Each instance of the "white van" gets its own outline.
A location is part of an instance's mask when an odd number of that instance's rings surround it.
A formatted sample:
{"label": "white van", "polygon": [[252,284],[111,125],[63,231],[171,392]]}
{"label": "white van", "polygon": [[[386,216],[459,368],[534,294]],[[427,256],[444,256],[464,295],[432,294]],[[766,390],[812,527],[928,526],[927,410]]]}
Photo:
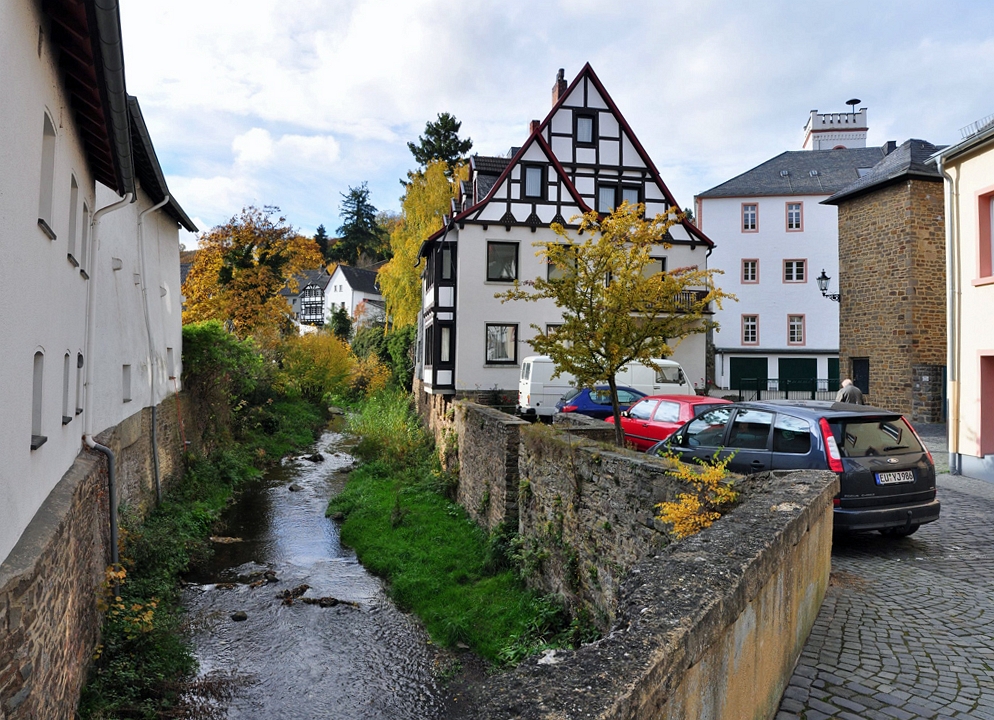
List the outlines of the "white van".
{"label": "white van", "polygon": [[[517,408],[519,414],[526,417],[551,417],[556,411],[555,405],[565,393],[576,384],[573,375],[564,372],[553,380],[555,365],[549,356],[528,356],[522,361]],[[673,360],[656,359],[659,369],[640,363],[631,363],[616,374],[617,385],[630,387],[650,395],[666,394],[695,395],[695,389],[688,381],[680,364]]]}

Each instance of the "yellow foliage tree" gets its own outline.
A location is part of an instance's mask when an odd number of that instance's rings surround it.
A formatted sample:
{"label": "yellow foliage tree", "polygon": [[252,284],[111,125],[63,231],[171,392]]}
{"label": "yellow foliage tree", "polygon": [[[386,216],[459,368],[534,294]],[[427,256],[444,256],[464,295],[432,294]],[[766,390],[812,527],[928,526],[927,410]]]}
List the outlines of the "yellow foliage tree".
{"label": "yellow foliage tree", "polygon": [[563,312],[563,323],[552,335],[533,323],[532,327],[540,332],[528,342],[536,352],[552,357],[558,371],[573,374],[581,387],[607,381],[611,391],[617,446],[624,446],[615,375],[623,367],[635,360],[651,365],[654,358],[666,358],[679,341],[690,334],[703,333],[713,324],[704,319],[711,303],[721,306],[722,299],[732,297],[713,285],[715,270],[702,270],[694,266],[653,273],[652,250],[659,246],[670,247],[665,240],[667,230],[680,219],[674,210],[651,219],[644,218],[644,205],[624,203],[611,214],[604,217],[592,211],[581,217],[575,238],[559,223],[551,225],[558,239],[536,243],[539,255],[560,272],[515,286],[512,290],[494,295],[504,301],[552,299]]}
{"label": "yellow foliage tree", "polygon": [[229,324],[239,338],[255,336],[264,347],[292,331],[292,309],[280,291],[284,289],[297,290],[295,276],[305,270],[321,267],[322,259],[317,243],[313,239],[302,237],[281,217],[272,217],[279,209],[247,207],[237,216],[201,236],[199,250],[182,289],[187,303],[182,315],[184,323],[215,319]]}
{"label": "yellow foliage tree", "polygon": [[327,395],[342,394],[349,389],[356,364],[356,360],[347,343],[331,333],[320,332],[288,337],[283,354],[280,372],[277,379],[282,390],[291,394],[299,394],[318,403]]}
{"label": "yellow foliage tree", "polygon": [[460,180],[468,177],[468,167],[457,166],[451,181],[446,174],[449,170],[446,162],[438,160],[429,163],[423,172],[412,174],[403,200],[401,216],[390,236],[392,259],[379,270],[377,278],[385,301],[387,314],[396,330],[416,323],[421,304],[421,275],[424,261],[417,256],[422,243],[442,226],[444,215],[450,212],[450,204]]}
{"label": "yellow foliage tree", "polygon": [[723,510],[735,502],[738,496],[728,478],[727,466],[733,457],[729,456],[722,460],[715,457],[712,462],[699,462],[699,468],[680,462],[678,456],[674,454],[665,456],[674,463],[674,469],[668,470],[667,474],[682,480],[693,488],[693,492],[678,494],[676,502],[664,502],[656,505],[659,520],[671,526],[673,534],[679,539],[690,536],[708,527],[721,516]]}

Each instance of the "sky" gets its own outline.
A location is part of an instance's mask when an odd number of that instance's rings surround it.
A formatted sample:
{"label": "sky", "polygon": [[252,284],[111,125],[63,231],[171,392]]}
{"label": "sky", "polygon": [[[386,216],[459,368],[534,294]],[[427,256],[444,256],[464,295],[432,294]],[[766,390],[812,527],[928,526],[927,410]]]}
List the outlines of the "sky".
{"label": "sky", "polygon": [[[851,97],[868,109],[868,145],[918,138],[942,145],[960,140],[960,128],[994,112],[994,4],[985,0],[834,0],[829,4],[780,0],[672,0],[668,2],[621,0],[459,0],[171,0],[167,3],[121,0],[127,89],[138,98],[172,194],[203,231],[228,220],[246,206],[278,206],[291,225],[310,236],[321,223],[334,236],[343,192],[367,181],[372,203],[380,210],[399,212],[402,179],[416,164],[407,147],[441,111],[455,115],[480,155],[503,154],[527,140],[529,120],[544,118],[551,108],[551,92],[559,67],[570,82],[589,61],[682,207],[691,206],[694,196],[786,150],[799,150],[809,111],[842,112]],[[197,238],[184,234],[180,241],[193,248]]]}

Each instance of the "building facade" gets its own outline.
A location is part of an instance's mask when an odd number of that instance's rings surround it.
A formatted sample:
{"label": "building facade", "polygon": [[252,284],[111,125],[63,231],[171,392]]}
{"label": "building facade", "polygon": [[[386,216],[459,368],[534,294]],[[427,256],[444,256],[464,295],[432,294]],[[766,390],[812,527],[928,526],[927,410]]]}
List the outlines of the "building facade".
{"label": "building facade", "polygon": [[[4,412],[0,414],[0,657],[0,716],[9,719],[70,716],[100,628],[95,593],[113,556],[110,497],[137,509],[155,499],[154,485],[179,472],[183,448],[176,431],[181,349],[178,226],[196,229],[168,191],[137,101],[126,94],[118,2],[12,0],[0,4],[0,68],[5,96],[0,106],[0,246],[0,372]],[[118,471],[112,488],[110,462]]]}
{"label": "building facade", "polygon": [[963,129],[963,140],[936,153],[931,160],[944,179],[947,283],[947,381],[950,465],[952,472],[994,481],[994,325],[991,321],[994,304],[994,119],[987,118]]}
{"label": "building facade", "polygon": [[[588,63],[568,86],[560,70],[552,94],[553,108],[543,121],[532,121],[526,142],[503,157],[473,156],[470,161],[471,174],[442,229],[427,240],[420,251],[426,262],[423,285],[418,377],[425,393],[441,395],[517,390],[521,359],[533,353],[526,342],[537,334],[547,332],[561,322],[562,312],[551,300],[503,303],[494,295],[533,278],[548,276],[549,266],[536,255],[536,243],[557,239],[550,227],[555,222],[575,230],[574,217],[592,209],[607,213],[623,201],[645,203],[647,217],[679,207],[622,114]],[[669,247],[659,246],[653,254],[660,270],[694,265],[706,269],[713,244],[702,232],[685,220],[670,228]],[[673,358],[681,363],[693,382],[703,383],[705,372],[705,338],[694,334],[676,346]]]}
{"label": "building facade", "polygon": [[737,390],[748,396],[772,391],[809,398],[815,390],[828,394],[839,382],[839,305],[822,297],[815,280],[821,272],[838,278],[838,221],[836,209],[820,203],[871,170],[893,146],[866,148],[866,109],[855,114],[813,112],[805,128],[803,150],[786,152],[695,197],[696,222],[720,247],[711,258],[711,267],[724,271],[723,289],[736,295],[739,302],[727,302],[714,316],[720,326],[713,334],[715,360],[714,381],[719,387]]}
{"label": "building facade", "polygon": [[866,175],[823,202],[838,208],[840,317],[839,334],[841,372],[859,386],[868,403],[903,413],[915,422],[936,423],[944,421],[946,325],[944,202],[942,179],[935,167],[925,163],[939,148],[923,140],[910,139],[888,154]]}

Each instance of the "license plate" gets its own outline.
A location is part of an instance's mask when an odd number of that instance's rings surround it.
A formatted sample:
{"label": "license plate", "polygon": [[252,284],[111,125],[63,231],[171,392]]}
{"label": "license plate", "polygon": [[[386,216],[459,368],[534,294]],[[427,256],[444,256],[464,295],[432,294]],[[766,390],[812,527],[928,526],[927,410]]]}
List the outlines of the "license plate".
{"label": "license plate", "polygon": [[877,484],[882,485],[915,482],[914,471],[897,471],[899,472],[877,473]]}

